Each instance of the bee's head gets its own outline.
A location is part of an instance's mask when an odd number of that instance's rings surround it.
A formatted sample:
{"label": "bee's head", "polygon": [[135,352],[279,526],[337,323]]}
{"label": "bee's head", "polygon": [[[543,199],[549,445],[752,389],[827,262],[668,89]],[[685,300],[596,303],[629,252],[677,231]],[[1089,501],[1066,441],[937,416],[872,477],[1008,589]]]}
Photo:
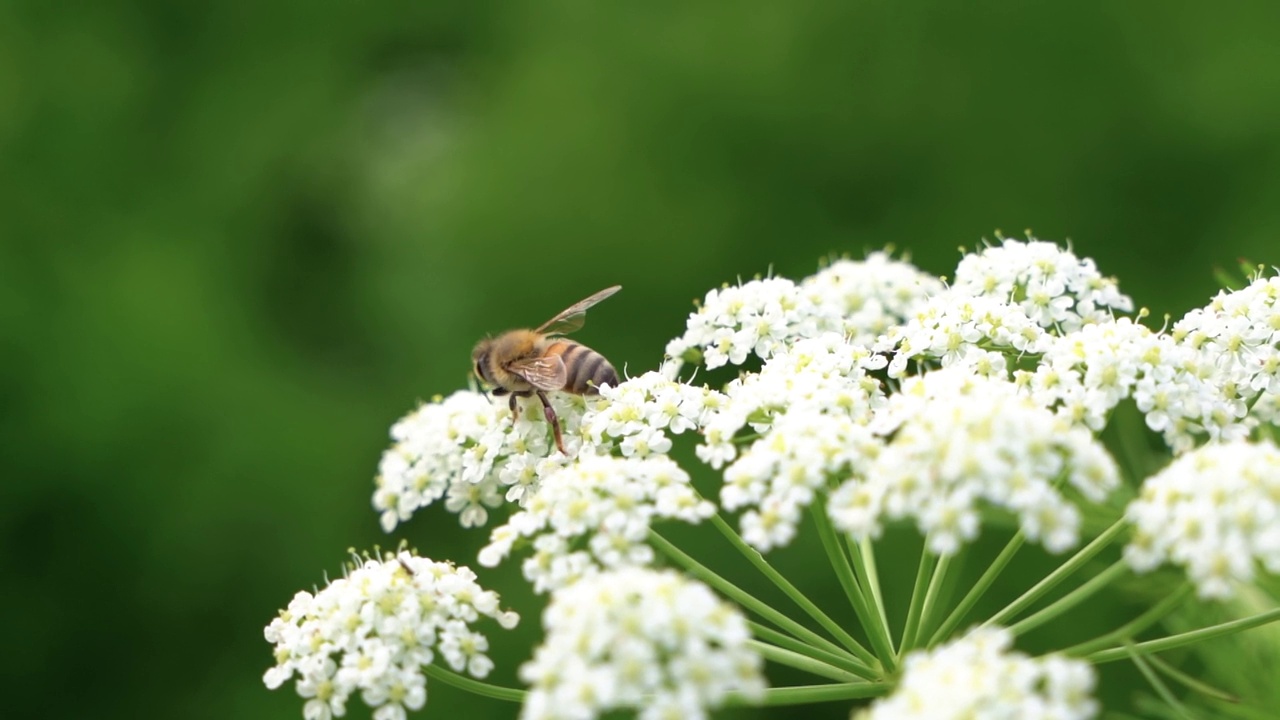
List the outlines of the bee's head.
{"label": "bee's head", "polygon": [[494,342],[492,338],[485,338],[476,345],[472,352],[473,370],[478,379],[492,385],[493,381],[487,375],[486,370],[490,353]]}

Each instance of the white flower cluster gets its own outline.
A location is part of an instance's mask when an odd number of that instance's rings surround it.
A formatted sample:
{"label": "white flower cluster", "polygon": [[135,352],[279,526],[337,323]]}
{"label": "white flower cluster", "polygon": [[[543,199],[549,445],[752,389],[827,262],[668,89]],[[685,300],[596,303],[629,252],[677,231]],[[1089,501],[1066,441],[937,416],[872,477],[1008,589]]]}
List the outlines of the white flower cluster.
{"label": "white flower cluster", "polygon": [[964,256],[957,267],[954,282],[946,291],[934,294],[903,323],[887,330],[875,345],[878,350],[895,352],[889,373],[896,377],[905,375],[910,361],[934,361],[945,367],[961,365],[983,375],[996,376],[1007,373],[1005,355],[1037,355],[1047,351],[1055,335],[1071,332],[1091,324],[1111,321],[1113,311],[1131,311],[1133,301],[1120,293],[1114,280],[1102,276],[1091,259],[1078,259],[1073,253],[1050,242],[1005,240],[1001,243]]}
{"label": "white flower cluster", "polygon": [[1078,543],[1080,512],[1055,485],[1064,481],[1092,502],[1101,502],[1118,483],[1118,470],[1103,446],[1085,429],[1070,423],[1017,392],[1014,384],[948,368],[909,379],[873,421],[873,428],[888,438],[885,446],[864,471],[833,492],[827,509],[838,527],[860,538],[878,536],[884,519],[914,518],[932,553],[949,556],[978,535],[981,503],[1013,512],[1027,537],[1058,553]]}
{"label": "white flower cluster", "polygon": [[666,354],[669,358],[682,359],[692,350],[701,350],[703,362],[709,370],[728,364],[742,365],[752,354],[764,360],[796,338],[813,336],[829,320],[820,316],[821,310],[791,280],[783,278],[766,278],[709,291],[700,307],[689,316],[685,334],[667,343]]}
{"label": "white flower cluster", "polygon": [[[745,541],[763,552],[790,543],[803,511],[830,478],[847,476],[876,453],[878,441],[866,426],[884,396],[879,382],[866,373],[869,368],[883,367],[884,358],[829,332],[819,337],[798,341],[766,362],[760,372],[745,375],[726,386],[727,401],[721,411],[707,420],[704,441],[696,450],[700,458],[717,468],[729,463],[721,493],[722,506],[731,511],[745,510],[740,524]],[[747,428],[760,435],[739,454],[736,436]]]}
{"label": "white flower cluster", "polygon": [[731,691],[757,700],[763,691],[762,658],[748,646],[749,630],[742,613],[713,594],[705,585],[672,572],[628,567],[587,578],[554,593],[542,619],[547,638],[520,671],[520,678],[531,686],[520,716],[523,720],[589,720],[613,710],[634,708],[641,720],[707,718],[707,710],[721,705]]}
{"label": "white flower cluster", "polygon": [[977,252],[966,254],[957,267],[950,293],[959,297],[991,297],[1017,305],[1030,320],[1043,328],[1069,332],[1088,324],[1111,320],[1113,311],[1133,311],[1132,299],[1120,293],[1116,280],[1101,275],[1092,259],[1079,259],[1070,251],[1050,242],[1038,241],[1033,238],[1026,242],[1006,238],[999,246],[987,246]]}
{"label": "white flower cluster", "polygon": [[716,391],[674,381],[656,372],[648,372],[640,376],[623,381],[616,387],[603,387],[599,398],[582,418],[582,433],[598,448],[609,448],[615,445],[624,456],[644,457],[654,453],[661,454],[670,450],[672,442],[665,432],[676,434],[701,429],[709,417],[724,405],[726,396]]}
{"label": "white flower cluster", "polygon": [[[393,445],[382,456],[372,502],[387,533],[418,510],[444,498],[446,509],[459,514],[463,527],[482,526],[488,521],[488,508],[496,508],[506,501],[526,504],[544,478],[570,464],[573,459],[557,452],[539,400],[522,400],[522,410],[514,423],[506,399],[494,399],[474,391],[459,391],[448,397],[425,404],[392,426]],[[700,429],[706,419],[724,404],[724,396],[716,391],[673,381],[654,371],[602,389],[600,396],[586,397],[554,392],[548,396],[562,426],[565,443],[571,455],[614,452],[637,457],[666,453],[671,447],[669,435]]]}
{"label": "white flower cluster", "polygon": [[751,355],[766,360],[796,340],[814,337],[825,332],[838,332],[858,344],[869,344],[881,333],[905,318],[926,298],[942,290],[942,283],[906,262],[893,260],[886,252],[876,252],[861,261],[840,260],[798,284],[783,278],[766,278],[710,291],[698,309],[689,316],[685,333],[668,344],[665,355],[675,360],[675,370],[682,359],[697,351],[710,370],[727,364],[742,365]]}
{"label": "white flower cluster", "polygon": [[531,538],[535,553],[523,563],[524,577],[533,584],[535,593],[558,589],[605,568],[647,565],[653,561],[653,551],[646,541],[653,519],[676,519],[695,524],[715,513],[714,505],[699,498],[690,483],[688,474],[666,456],[656,455],[644,458],[620,458],[609,456],[582,456],[575,463],[548,476],[523,509],[491,533],[490,543],[479,554],[481,564],[492,568],[511,553],[517,541]]}
{"label": "white flower cluster", "polygon": [[306,700],[302,714],[309,720],[323,720],[344,715],[350,694],[359,691],[365,704],[375,709],[374,720],[404,720],[407,709],[420,709],[426,702],[426,679],[420,667],[432,663],[437,651],[451,668],[483,679],[494,666],[487,656],[488,638],[469,627],[481,616],[491,617],[507,630],[517,625],[518,614],[499,609],[497,594],[479,587],[471,570],[402,552],[379,560],[370,558],[314,595],[300,591],[281,614],[265,628],[265,639],[275,645],[276,665],[264,674],[264,683],[274,690],[297,674],[296,690]]}
{"label": "white flower cluster", "polygon": [[1259,278],[1243,289],[1235,292],[1220,292],[1207,307],[1191,311],[1174,326],[1172,336],[1199,353],[1203,362],[1212,369],[1209,379],[1219,388],[1224,401],[1243,407],[1253,404],[1255,420],[1274,423],[1279,420],[1274,411],[1280,391],[1280,276]]}
{"label": "white flower cluster", "polygon": [[1259,279],[1243,290],[1219,294],[1208,307],[1191,311],[1168,334],[1152,331],[1126,318],[1093,323],[1054,339],[1034,370],[1014,373],[1036,400],[1097,431],[1104,426],[1111,410],[1122,400],[1131,397],[1145,415],[1148,427],[1163,434],[1166,444],[1178,454],[1193,449],[1201,436],[1217,442],[1243,439],[1260,422],[1275,422],[1276,397],[1280,387],[1280,277]]}
{"label": "white flower cluster", "polygon": [[1053,408],[1069,419],[1100,432],[1118,402],[1131,397],[1145,415],[1148,428],[1163,434],[1167,444],[1179,453],[1191,448],[1200,433],[1215,439],[1241,437],[1248,431],[1242,420],[1247,411],[1242,401],[1228,399],[1213,378],[1218,374],[1211,357],[1200,354],[1163,333],[1154,332],[1126,317],[1088,325],[1055,339],[1033,370],[1015,371],[1016,381],[1042,406]]}
{"label": "white flower cluster", "polygon": [[893,358],[888,367],[890,377],[901,377],[907,374],[911,362],[936,362],[943,367],[960,366],[986,376],[1007,376],[1006,355],[1041,354],[1052,343],[1050,334],[1030,319],[1019,305],[997,298],[950,293],[931,298],[903,324],[894,326],[877,341],[875,348],[878,352],[892,353]]}
{"label": "white flower cluster", "polygon": [[872,252],[862,261],[838,260],[801,282],[800,290],[814,305],[825,310],[819,315],[828,319],[819,330],[838,332],[848,338],[851,343],[869,346],[884,332],[908,318],[929,297],[941,293],[945,287],[939,279],[924,272],[908,262],[893,259],[889,252]]}
{"label": "white flower cluster", "polygon": [[859,717],[863,720],[1085,720],[1097,716],[1099,705],[1092,695],[1096,680],[1092,667],[1086,662],[1053,655],[1037,659],[1012,650],[1012,634],[1004,628],[979,628],[959,639],[928,651],[914,651],[905,658],[902,681],[892,695],[877,701]]}
{"label": "white flower cluster", "polygon": [[1234,582],[1248,583],[1255,577],[1255,560],[1271,574],[1280,574],[1280,450],[1270,443],[1240,442],[1209,445],[1187,454],[1144,482],[1140,496],[1129,505],[1125,516],[1134,527],[1134,535],[1124,554],[1132,568],[1143,573],[1167,561],[1184,567],[1203,598],[1228,598],[1234,595]]}
{"label": "white flower cluster", "polygon": [[[1131,397],[1145,415],[1148,426],[1163,435],[1166,443],[1179,454],[1193,448],[1202,436],[1214,440],[1240,439],[1260,422],[1275,421],[1280,377],[1280,278],[1259,279],[1242,291],[1220,294],[1208,308],[1192,311],[1169,334],[1152,331],[1128,318],[1113,318],[1113,312],[1132,310],[1132,301],[1092,263],[1050,243],[1009,241],[965,256],[958,266],[954,285],[920,305],[908,321],[890,328],[874,344],[878,352],[891,353],[890,377],[903,377],[916,366],[960,367],[982,376],[1015,378],[1037,401],[1094,430],[1102,430],[1116,404]],[[1014,363],[1034,368],[1013,370]]]}
{"label": "white flower cluster", "polygon": [[739,432],[748,428],[757,433],[764,433],[778,417],[790,411],[825,411],[834,409],[865,420],[884,399],[884,392],[879,382],[867,372],[885,367],[885,358],[845,339],[837,333],[825,333],[817,337],[797,341],[764,365],[759,372],[745,374],[726,385],[720,408],[706,417],[703,430],[704,440],[697,450],[698,457],[718,470],[739,455],[734,439]]}
{"label": "white flower cluster", "polygon": [[[507,500],[520,501],[536,487],[538,479],[565,465],[569,459],[557,453],[539,402],[536,398],[525,404],[518,420],[513,423],[507,401],[471,391],[458,391],[450,396],[423,405],[390,428],[393,444],[381,457],[373,500],[384,530],[390,533],[398,523],[407,521],[414,512],[444,498],[447,510],[458,513],[463,527],[480,526],[487,522],[488,509],[500,506],[505,493]],[[578,432],[585,402],[581,397],[557,392],[549,396],[564,431],[564,438],[571,451],[582,443]]]}

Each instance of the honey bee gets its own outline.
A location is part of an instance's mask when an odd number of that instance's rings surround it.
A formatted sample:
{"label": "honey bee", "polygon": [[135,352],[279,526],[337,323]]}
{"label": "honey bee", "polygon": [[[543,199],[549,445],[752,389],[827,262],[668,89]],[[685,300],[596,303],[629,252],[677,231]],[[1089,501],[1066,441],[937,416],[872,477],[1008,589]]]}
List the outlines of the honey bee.
{"label": "honey bee", "polygon": [[618,385],[618,376],[615,369],[603,355],[581,344],[561,337],[582,328],[586,310],[616,293],[622,286],[612,286],[570,306],[534,330],[522,329],[508,331],[496,337],[485,338],[476,345],[472,354],[475,375],[483,382],[494,387],[494,396],[510,395],[509,405],[515,420],[519,414],[517,398],[537,396],[542,403],[546,420],[552,427],[557,448],[567,456],[558,419],[546,395],[547,391],[560,391],[582,395],[596,394],[602,384]]}

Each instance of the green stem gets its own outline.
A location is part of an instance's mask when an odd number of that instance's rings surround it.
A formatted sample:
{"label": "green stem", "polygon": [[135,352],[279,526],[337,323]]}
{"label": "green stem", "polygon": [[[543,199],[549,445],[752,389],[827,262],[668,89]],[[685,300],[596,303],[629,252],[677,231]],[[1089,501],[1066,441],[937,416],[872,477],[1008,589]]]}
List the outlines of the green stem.
{"label": "green stem", "polygon": [[1239,697],[1201,681],[1179,670],[1157,655],[1150,655],[1146,660],[1157,670],[1191,690],[1215,699],[1230,703],[1236,703],[1240,701]]}
{"label": "green stem", "polygon": [[862,682],[863,678],[805,655],[753,639],[748,639],[746,645],[757,652],[767,660],[790,667],[802,670],[811,674],[845,683],[856,682]]}
{"label": "green stem", "polygon": [[991,586],[999,575],[1007,566],[1026,540],[1021,528],[1017,533],[1012,537],[1001,552],[930,639],[927,646],[932,648],[950,635]]}
{"label": "green stem", "polygon": [[924,595],[927,589],[927,584],[936,559],[928,550],[926,537],[926,544],[921,553],[917,568],[917,573],[914,583],[905,623],[897,654],[899,658],[905,655],[908,650],[913,647],[918,629]]}
{"label": "green stem", "polygon": [[826,639],[731,583],[695,560],[672,543],[651,529],[649,533],[650,542],[660,551],[685,568],[692,576],[706,583],[743,607],[766,619],[787,632],[811,645],[839,654],[848,653],[843,648]]}
{"label": "green stem", "polygon": [[761,706],[783,706],[841,701],[882,696],[888,694],[894,687],[889,683],[847,683],[841,684],[770,688],[765,691],[762,699],[748,698],[739,693],[730,693],[726,700],[726,705],[754,707]]}
{"label": "green stem", "polygon": [[1019,613],[1085,564],[1119,536],[1127,527],[1125,520],[1121,518],[1094,540],[1079,551],[1070,559],[1051,573],[1009,605],[981,625],[984,627],[1006,624],[1008,620]]}
{"label": "green stem", "polygon": [[1275,720],[1274,713],[1245,706],[1235,702],[1216,701],[1210,705],[1219,712],[1218,717],[1223,718],[1239,718],[1243,720]]}
{"label": "green stem", "polygon": [[913,640],[913,647],[918,639],[928,632],[933,617],[936,613],[939,595],[949,567],[951,555],[944,555],[939,557],[934,569],[924,600],[920,615],[919,627]]}
{"label": "green stem", "polygon": [[820,499],[816,498],[810,507],[822,543],[836,574],[848,597],[858,619],[868,634],[869,640],[882,666],[887,673],[892,673],[896,667],[891,642],[886,629],[878,623],[859,588],[847,558],[844,554],[824,505]]}
{"label": "green stem", "polygon": [[1044,623],[1061,615],[1088,598],[1113,581],[1128,569],[1124,559],[1117,561],[1093,578],[1030,616],[1014,624],[1009,628],[1015,636],[1021,636]]}
{"label": "green stem", "polygon": [[852,538],[846,535],[845,539],[847,548],[853,563],[855,575],[859,580],[859,585],[864,591],[864,595],[869,594],[868,602],[874,605],[878,615],[880,628],[886,637],[890,636],[889,625],[880,586],[873,544],[867,539],[855,542]]}
{"label": "green stem", "polygon": [[873,669],[844,655],[840,655],[810,646],[790,636],[754,621],[747,621],[754,636],[775,645],[812,658],[852,673],[868,680],[879,678],[879,674]]}
{"label": "green stem", "polygon": [[1244,631],[1280,620],[1280,607],[1253,616],[1138,644],[1104,650],[1086,655],[1084,659],[1094,664],[1099,664],[1127,658],[1132,651],[1144,655],[1155,653],[1217,637]]}
{"label": "green stem", "polygon": [[1135,636],[1162,619],[1167,615],[1191,593],[1190,583],[1185,583],[1158,603],[1132,620],[1118,628],[1094,639],[1066,649],[1062,652],[1068,656],[1081,657],[1109,646],[1122,638]]}
{"label": "green stem", "polygon": [[759,551],[747,544],[741,537],[720,515],[716,514],[711,517],[711,522],[732,545],[758,570],[770,580],[813,619],[865,663],[872,664],[876,661],[874,656],[842,627],[832,619],[765,560]]}
{"label": "green stem", "polygon": [[482,696],[511,702],[522,703],[527,695],[524,690],[504,687],[478,681],[434,664],[423,665],[425,674],[434,679],[465,691]]}
{"label": "green stem", "polygon": [[1127,643],[1125,649],[1131,652],[1130,656],[1134,663],[1157,694],[1176,714],[1184,720],[1193,720],[1186,708],[1173,694],[1168,687],[1159,677],[1141,655],[1132,653],[1133,643]]}

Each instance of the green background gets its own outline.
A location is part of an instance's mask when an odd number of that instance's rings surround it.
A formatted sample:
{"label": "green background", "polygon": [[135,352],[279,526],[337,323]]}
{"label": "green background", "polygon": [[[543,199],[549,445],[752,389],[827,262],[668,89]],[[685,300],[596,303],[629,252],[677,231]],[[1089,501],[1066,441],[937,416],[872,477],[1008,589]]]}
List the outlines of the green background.
{"label": "green background", "polygon": [[[665,340],[680,333],[691,300],[724,281],[768,271],[800,278],[827,255],[897,245],[930,271],[949,274],[959,254],[996,230],[1070,240],[1158,317],[1202,304],[1216,290],[1211,270],[1241,257],[1280,262],[1280,4],[925,2],[572,3],[568,2],[133,2],[72,7],[21,0],[0,3],[0,218],[0,513],[6,716],[214,718],[301,717],[293,690],[265,691],[259,678],[272,659],[260,629],[295,592],[337,571],[347,549],[408,538],[430,556],[471,562],[486,533],[462,533],[444,512],[426,512],[389,538],[370,509],[371,478],[390,424],[420,400],[464,385],[470,345],[484,333],[539,322],[571,302],[614,282],[626,290],[597,309],[581,338],[636,374],[657,365]],[[538,623],[527,611],[520,636],[500,642],[499,680],[509,680]],[[799,580],[831,605],[839,587],[813,562]],[[1115,665],[1104,692],[1127,702],[1133,673]],[[433,684],[427,710],[444,717],[461,696]],[[477,700],[468,712],[510,717],[513,707]],[[509,571],[481,577],[522,601]],[[1063,637],[1114,619],[1094,609]],[[889,572],[908,581],[916,560],[908,553]],[[784,558],[806,560],[811,533]]]}

